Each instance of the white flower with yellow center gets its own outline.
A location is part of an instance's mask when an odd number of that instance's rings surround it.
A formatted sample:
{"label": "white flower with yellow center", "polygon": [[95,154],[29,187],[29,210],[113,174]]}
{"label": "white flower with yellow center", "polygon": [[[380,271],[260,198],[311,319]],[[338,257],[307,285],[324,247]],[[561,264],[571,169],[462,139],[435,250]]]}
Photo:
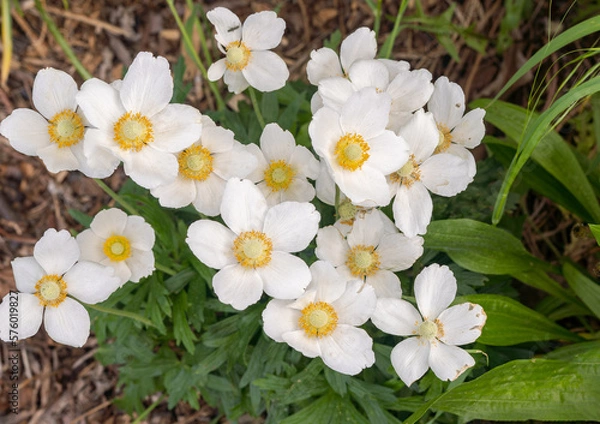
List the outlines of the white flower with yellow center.
{"label": "white flower with yellow center", "polygon": [[247,145],[248,150],[256,157],[258,165],[254,172],[250,174],[247,178],[258,184],[259,188],[266,198],[270,206],[286,201],[310,202],[315,197],[315,188],[307,181],[307,177],[314,180],[318,176],[319,170],[319,162],[306,147],[296,145],[293,135],[288,131],[284,131],[277,123],[271,123],[265,127],[260,138],[260,148],[254,144]]}
{"label": "white flower with yellow center", "polygon": [[468,162],[459,156],[446,153],[434,154],[439,142],[440,135],[432,114],[419,109],[407,124],[400,129],[399,134],[410,145],[410,156],[407,163],[388,175],[390,189],[395,196],[393,203],[393,213],[396,226],[408,237],[413,237],[418,234],[425,234],[431,220],[433,205],[429,191],[441,196],[450,197],[455,195],[464,190],[473,179],[470,175]]}
{"label": "white flower with yellow center", "polygon": [[434,91],[427,105],[428,111],[432,113],[436,122],[440,135],[436,153],[450,153],[465,159],[469,165],[469,174],[472,178],[476,172],[476,167],[473,155],[466,149],[471,149],[479,145],[485,134],[485,126],[483,121],[485,114],[485,109],[477,108],[465,114],[465,96],[461,87],[457,84],[449,81],[447,77],[441,77],[434,83]]}
{"label": "white flower with yellow center", "polygon": [[218,216],[223,194],[227,180],[234,177],[244,178],[257,167],[257,159],[244,148],[242,144],[235,140],[233,132],[216,125],[209,117],[203,116],[202,121],[203,127],[201,136],[198,141],[177,154],[179,166],[179,174],[173,182],[161,185],[151,190],[152,194],[159,199],[160,204],[165,207],[180,208],[192,204],[200,213],[210,216]]}
{"label": "white flower with yellow center", "polygon": [[[90,330],[90,319],[87,311],[77,300],[90,304],[94,304],[106,300],[119,286],[119,279],[114,276],[113,270],[99,264],[80,260],[80,251],[74,238],[65,230],[48,229],[34,247],[33,256],[14,259],[11,263],[18,293],[16,303],[11,298],[11,294],[6,295],[0,305],[0,340],[11,341],[16,332],[18,339],[25,339],[34,335],[39,329],[43,320],[46,331],[51,338],[59,343],[77,347],[83,346],[88,338]],[[11,330],[9,317],[18,314],[18,327]]]}
{"label": "white flower with yellow center", "polygon": [[220,301],[237,309],[242,310],[257,302],[264,291],[269,296],[280,299],[294,299],[301,295],[310,281],[310,273],[306,262],[290,253],[304,250],[317,233],[320,216],[311,203],[285,202],[269,207],[263,193],[249,180],[232,179],[227,183],[221,206],[221,216],[227,227],[213,220],[199,220],[190,225],[186,241],[197,258],[209,267],[220,270],[213,278],[212,284],[216,294]]}
{"label": "white flower with yellow center", "polygon": [[366,331],[357,327],[364,324],[371,316],[376,306],[376,295],[370,286],[362,287],[362,282],[356,280],[350,281],[338,274],[331,264],[323,261],[317,261],[310,267],[312,282],[303,295],[296,300],[288,301],[275,299],[270,301],[263,313],[264,330],[267,335],[277,342],[285,342],[304,355],[311,358],[320,357],[328,367],[338,372],[349,375],[355,375],[374,364],[375,358],[372,348],[373,341]]}
{"label": "white flower with yellow center", "polygon": [[389,334],[401,336],[412,336],[400,342],[391,352],[391,362],[398,375],[407,386],[422,377],[430,367],[440,380],[454,380],[476,363],[471,355],[457,346],[474,342],[480,336],[487,317],[480,305],[465,303],[449,307],[456,295],[457,288],[456,279],[448,267],[432,264],[421,271],[415,280],[414,289],[418,310],[409,302],[396,298],[378,299],[377,306],[371,321],[380,329]]}
{"label": "white flower with yellow center", "polygon": [[207,18],[215,26],[216,32],[215,38],[218,43],[218,48],[227,56],[211,65],[208,70],[208,79],[214,82],[223,76],[230,92],[239,93],[251,86],[262,92],[270,92],[283,87],[289,76],[289,72],[285,63],[276,53],[269,51],[280,44],[286,25],[284,20],[278,17],[274,11],[264,11],[250,15],[243,24],[233,12],[223,7],[217,7],[207,13]]}
{"label": "white flower with yellow center", "polygon": [[124,170],[137,184],[150,189],[175,180],[179,167],[175,154],[194,143],[201,136],[201,113],[191,106],[179,104],[169,104],[173,93],[173,82],[169,69],[169,64],[164,57],[155,57],[149,52],[139,52],[121,83],[112,85],[95,78],[86,81],[77,95],[77,100],[85,115],[95,128],[87,130],[85,141],[85,151],[86,157],[92,158],[98,150],[108,151],[124,163]]}
{"label": "white flower with yellow center", "polygon": [[399,278],[393,273],[410,268],[423,253],[423,239],[417,236],[410,239],[397,232],[392,233],[386,232],[380,213],[372,212],[356,218],[350,231],[345,238],[336,227],[330,226],[320,229],[317,235],[316,257],[329,262],[336,268],[340,275],[348,280],[357,279],[373,287],[378,298],[383,297],[400,297],[402,292]]}
{"label": "white flower with yellow center", "polygon": [[153,229],[141,216],[129,216],[119,209],[113,208],[100,211],[91,222],[90,228],[81,232],[77,237],[77,242],[81,250],[81,257],[85,260],[98,263],[113,268],[122,285],[128,281],[139,282],[141,278],[148,276],[154,271],[154,255],[152,251],[155,240],[155,234]]}
{"label": "white flower with yellow center", "polygon": [[9,116],[0,123],[0,134],[6,137],[16,150],[27,155],[40,157],[49,171],[54,172],[78,170],[92,178],[104,178],[110,176],[119,163],[109,152],[99,151],[93,158],[87,159],[84,154],[84,135],[86,131],[86,120],[77,106],[76,97],[78,90],[77,85],[73,78],[65,72],[51,68],[39,70],[34,81],[32,92],[32,101],[38,112],[22,108],[14,110]]}
{"label": "white flower with yellow center", "polygon": [[367,202],[374,206],[386,206],[391,199],[385,176],[402,167],[408,159],[408,146],[404,140],[386,128],[390,107],[390,98],[385,94],[377,94],[374,88],[365,88],[351,95],[339,112],[324,106],[314,115],[309,127],[309,132],[315,152],[325,160],[333,179],[343,193],[355,204]]}

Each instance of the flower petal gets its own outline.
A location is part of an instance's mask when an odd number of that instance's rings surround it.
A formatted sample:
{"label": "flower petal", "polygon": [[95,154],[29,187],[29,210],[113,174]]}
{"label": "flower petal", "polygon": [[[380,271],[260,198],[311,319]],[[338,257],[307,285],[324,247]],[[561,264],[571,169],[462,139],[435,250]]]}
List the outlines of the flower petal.
{"label": "flower petal", "polygon": [[464,115],[460,121],[452,131],[451,133],[453,141],[468,148],[473,148],[480,144],[485,134],[485,127],[484,123],[485,109],[477,108]]}
{"label": "flower petal", "polygon": [[291,347],[300,352],[305,356],[310,358],[314,358],[321,355],[320,339],[316,337],[311,337],[307,336],[304,330],[297,330],[288,332],[282,334],[282,339],[291,346]]}
{"label": "flower petal", "polygon": [[465,108],[465,97],[462,88],[457,84],[449,81],[447,77],[443,76],[436,80],[433,93],[427,105],[429,111],[433,113],[437,123],[445,126],[449,129],[454,128],[462,118]]}
{"label": "flower petal", "polygon": [[341,44],[340,49],[340,58],[343,69],[348,71],[353,63],[359,60],[368,59],[374,59],[377,51],[377,43],[375,35],[375,32],[366,27],[361,27],[356,30],[345,38]]}
{"label": "flower petal", "polygon": [[286,63],[275,52],[268,51],[252,51],[249,63],[241,72],[249,84],[253,87],[262,92],[268,92],[280,89],[284,86],[289,76],[289,72]]}
{"label": "flower petal", "polygon": [[131,272],[129,279],[132,282],[137,283],[143,278],[150,276],[154,272],[155,268],[155,260],[154,255],[152,251],[148,251],[136,250],[132,255],[132,256],[125,261]]}
{"label": "flower petal", "polygon": [[258,273],[253,269],[246,269],[237,264],[226,266],[213,277],[213,288],[217,296],[222,303],[229,304],[234,308],[238,310],[243,310],[259,301],[263,292],[263,283]]}
{"label": "flower petal", "polygon": [[104,301],[115,291],[120,287],[121,283],[120,279],[114,276],[114,269],[96,263],[85,261],[79,261],[65,274],[63,278],[67,285],[68,294],[83,302],[90,304],[95,304]]}
{"label": "flower petal", "polygon": [[359,245],[363,245],[377,247],[379,244],[384,231],[383,222],[380,216],[376,214],[365,214],[364,216],[360,216],[355,219],[352,230],[350,232],[347,236],[347,241],[349,246],[352,247]]}
{"label": "flower petal", "polygon": [[127,224],[127,214],[120,209],[116,208],[112,208],[103,210],[97,213],[90,225],[91,230],[100,237],[104,239],[116,234],[123,234],[124,231]]}
{"label": "flower petal", "polygon": [[429,368],[429,353],[431,348],[429,342],[423,341],[417,337],[411,337],[404,340],[394,347],[390,356],[393,367],[400,378],[407,386],[411,386],[413,382],[421,378]]}
{"label": "flower petal", "polygon": [[271,260],[268,265],[262,268],[257,268],[256,271],[260,276],[263,282],[265,293],[274,298],[279,299],[296,299],[302,295],[309,284],[311,280],[311,274],[308,265],[301,259],[289,253],[274,251],[271,256]]}
{"label": "flower petal", "polygon": [[379,298],[371,320],[376,327],[389,334],[400,336],[410,336],[416,334],[419,326],[422,322],[421,316],[415,307],[410,303],[399,298]]}
{"label": "flower petal", "polygon": [[145,188],[150,189],[174,181],[178,174],[179,165],[175,155],[157,150],[149,146],[147,146],[134,154],[130,154],[128,160],[124,160],[124,168],[125,174],[129,175],[137,184]]}
{"label": "flower petal", "polygon": [[75,110],[77,106],[75,98],[78,91],[77,84],[73,78],[66,72],[51,68],[45,68],[37,72],[33,85],[32,94],[32,101],[36,108],[45,118],[50,119],[56,114],[65,110]]}
{"label": "flower petal", "polygon": [[243,73],[240,71],[231,71],[227,68],[224,73],[224,82],[228,87],[228,91],[237,94],[241,93],[243,91],[250,85]]}
{"label": "flower petal", "polygon": [[29,109],[20,108],[14,110],[10,115],[0,122],[0,134],[7,138],[12,147],[21,153],[31,156],[36,156],[38,150],[48,146],[51,143],[48,131],[48,121],[39,113]]}
{"label": "flower petal", "polygon": [[60,147],[56,144],[52,143],[51,144],[38,150],[37,154],[44,163],[48,171],[55,173],[63,171],[71,171],[79,169],[79,162],[69,147]]}
{"label": "flower petal", "polygon": [[309,203],[289,202],[285,202],[274,206],[268,210],[265,216],[263,231],[270,237],[273,242],[273,249],[288,252],[297,252],[305,249],[317,234],[320,219],[320,215],[315,206]]}
{"label": "flower petal", "polygon": [[85,308],[78,302],[68,297],[57,307],[46,307],[44,315],[44,322],[45,328],[49,336],[56,342],[76,347],[82,347],[88,339],[90,330],[90,320],[89,315]]}
{"label": "flower petal", "polygon": [[392,272],[386,269],[380,269],[375,274],[367,276],[365,280],[366,284],[370,286],[374,289],[377,298],[382,298],[386,297],[397,298],[401,297],[402,293],[401,284],[399,278]]}
{"label": "flower petal", "polygon": [[320,165],[318,160],[314,156],[306,147],[302,146],[296,146],[293,151],[289,161],[290,165],[296,168],[301,175],[305,177],[309,178],[313,180],[317,178],[319,174],[320,170]]}
{"label": "flower petal", "polygon": [[414,157],[415,161],[419,164],[431,156],[438,145],[439,139],[439,133],[432,114],[426,113],[422,110],[418,110],[407,124],[400,129],[398,133],[408,144],[411,152]]}
{"label": "flower petal", "polygon": [[387,269],[396,272],[410,268],[423,253],[423,245],[424,241],[422,237],[417,236],[412,238],[407,237],[402,234],[397,233],[395,234],[387,234],[383,236],[376,251],[378,253],[381,264],[381,268]]}
{"label": "flower petal", "polygon": [[221,45],[225,46],[234,41],[240,41],[242,34],[242,25],[240,19],[229,9],[222,7],[217,7],[206,13],[206,15],[209,21],[215,26],[216,32],[215,38]]}
{"label": "flower petal", "polygon": [[328,226],[318,230],[316,244],[315,255],[321,260],[329,262],[337,267],[345,264],[348,257],[349,246],[338,229],[333,226]]}
{"label": "flower petal", "polygon": [[227,69],[226,64],[226,59],[222,59],[218,60],[212,64],[210,66],[207,73],[208,79],[210,81],[216,81],[223,77]]}
{"label": "flower petal", "polygon": [[360,134],[366,141],[383,133],[388,122],[391,100],[389,96],[385,94],[378,94],[374,88],[369,87],[353,93],[341,109],[340,124],[345,133],[353,133]]}
{"label": "flower petal", "polygon": [[46,230],[44,234],[35,245],[33,255],[39,264],[47,274],[51,274],[62,275],[71,268],[80,257],[80,251],[76,241],[67,230],[56,231],[52,228]]}
{"label": "flower petal", "polygon": [[377,302],[377,298],[374,289],[370,286],[365,286],[363,282],[358,280],[352,280],[347,283],[347,287],[343,295],[333,302],[333,306],[338,316],[338,323],[354,326],[359,326],[364,324],[372,315],[375,309]]}
{"label": "flower petal", "polygon": [[429,364],[434,373],[440,380],[447,381],[453,381],[469,368],[476,364],[471,355],[464,350],[456,346],[449,346],[442,343],[436,343],[431,345],[431,349],[429,353]]}
{"label": "flower petal", "polygon": [[[44,308],[37,297],[32,294],[26,293],[10,293],[5,296],[0,304],[0,339],[6,342],[14,342],[12,337],[16,336],[18,340],[26,339],[36,334],[41,326]],[[16,323],[16,328],[11,327],[12,323]],[[14,319],[15,313],[16,309],[16,316]]]}
{"label": "flower petal", "polygon": [[154,140],[152,143],[152,147],[162,151],[174,153],[183,150],[191,145],[199,139],[202,131],[201,114],[197,109],[191,106],[180,104],[169,104],[157,114],[152,117],[152,121],[154,132]]}
{"label": "flower petal", "polygon": [[409,147],[405,140],[391,131],[387,130],[380,135],[369,140],[369,165],[379,170],[385,175],[387,175],[397,171],[405,165],[409,157]]}
{"label": "flower petal", "polygon": [[365,166],[355,171],[349,171],[339,168],[333,172],[334,179],[343,193],[355,204],[367,203],[373,206],[386,206],[390,201],[390,192],[385,178],[382,172],[370,166]]}
{"label": "flower petal", "polygon": [[374,87],[379,92],[384,92],[389,83],[389,73],[387,67],[379,60],[372,59],[370,60],[361,60],[354,62],[348,71],[348,77],[353,84],[356,90],[359,90],[366,87]]}
{"label": "flower petal", "polygon": [[186,242],[196,257],[202,262],[208,266],[215,269],[220,269],[232,264],[238,264],[233,252],[233,244],[236,237],[234,233],[226,227],[217,222],[209,220],[200,220],[191,224],[188,229]]}
{"label": "flower petal", "polygon": [[34,257],[30,256],[31,257],[18,257],[11,261],[11,264],[17,289],[21,292],[26,293],[33,293],[36,291],[35,286],[38,281],[46,274],[43,268],[38,263]]}
{"label": "flower petal", "polygon": [[467,174],[471,181],[476,174],[477,169],[475,160],[473,155],[468,149],[463,146],[459,144],[451,143],[447,150],[446,149],[444,153],[453,155],[458,157],[467,162],[467,166],[468,170]]}
{"label": "flower petal", "polygon": [[95,262],[99,263],[107,258],[103,251],[103,246],[106,239],[100,238],[91,228],[83,231],[76,236],[76,240],[81,251],[80,260]]}
{"label": "flower petal", "polygon": [[458,304],[443,311],[438,317],[438,321],[443,327],[443,334],[439,339],[443,342],[449,345],[462,345],[474,342],[481,335],[481,331],[486,321],[486,315],[483,309],[480,305],[469,303]]}
{"label": "flower petal", "polygon": [[428,70],[424,69],[418,69],[411,71],[399,71],[389,85],[386,91],[392,98],[392,104],[391,109],[393,114],[399,114],[402,112],[412,112],[425,106],[426,102],[429,100],[434,88],[431,82],[432,76]]}
{"label": "flower petal", "polygon": [[418,234],[425,234],[432,215],[433,205],[431,197],[428,191],[421,182],[415,182],[409,187],[403,185],[398,188],[395,199],[393,203],[393,213],[395,224],[406,236],[410,238],[414,237]]}
{"label": "flower petal", "polygon": [[195,182],[196,196],[192,203],[195,208],[201,213],[210,216],[214,216],[219,215],[224,191],[226,186],[226,181],[219,177],[213,173],[205,180],[201,182]]}
{"label": "flower petal", "polygon": [[122,234],[129,240],[133,248],[145,251],[151,251],[155,242],[155,232],[151,225],[144,220],[141,216],[133,215],[127,217],[127,222],[124,230]]}
{"label": "flower petal", "polygon": [[343,295],[347,288],[346,280],[342,278],[340,274],[336,270],[331,263],[321,260],[313,263],[310,268],[312,279],[311,283],[307,290],[315,291],[315,301],[323,301],[328,303],[332,303],[338,299]]}
{"label": "flower petal", "polygon": [[155,187],[151,190],[151,194],[159,200],[160,206],[172,208],[181,208],[186,206],[196,199],[197,195],[195,181],[190,179],[185,178],[179,175],[173,182]]}
{"label": "flower petal", "polygon": [[288,131],[283,129],[276,123],[268,123],[265,127],[260,137],[260,147],[267,161],[282,160],[289,162],[291,156],[296,146],[294,136]]}
{"label": "flower petal", "polygon": [[321,80],[336,76],[343,77],[343,73],[337,53],[331,49],[326,47],[311,51],[310,55],[310,59],[307,64],[306,68],[308,81],[313,85],[318,85]]}
{"label": "flower petal", "polygon": [[446,265],[431,264],[420,272],[415,279],[414,286],[414,290],[417,303],[424,320],[435,320],[443,310],[445,310],[452,302],[456,296],[457,286],[456,280],[451,270]]}
{"label": "flower petal", "polygon": [[355,375],[359,373],[364,369],[373,365],[375,361],[375,357],[372,347],[373,341],[365,330],[348,325],[343,324],[339,324],[330,336],[319,339],[319,343],[321,348],[321,357],[326,365],[332,369],[346,375]]}
{"label": "flower petal", "polygon": [[221,214],[223,220],[234,233],[239,234],[244,231],[255,230],[263,231],[263,225],[267,211],[267,203],[264,196],[256,186],[249,180],[240,180],[232,177],[227,183],[223,196],[223,200],[221,206]]}
{"label": "flower petal", "polygon": [[443,153],[434,155],[421,164],[421,179],[424,185],[433,193],[447,197],[451,197],[465,190],[469,184],[474,179],[468,174],[470,173],[469,162],[458,156]]}
{"label": "flower petal", "polygon": [[301,312],[295,309],[289,307],[290,301],[286,300],[272,299],[267,305],[262,314],[263,324],[263,330],[269,337],[278,342],[284,342],[283,335],[285,333],[298,330],[298,321],[301,315]]}
{"label": "flower petal", "polygon": [[335,76],[320,80],[317,92],[324,106],[328,107],[338,112],[341,112],[343,106],[353,94],[357,91],[353,84],[346,78],[342,76]]}
{"label": "flower petal", "polygon": [[236,143],[232,148],[225,152],[213,154],[213,164],[214,168],[213,172],[225,181],[231,178],[246,178],[250,173],[256,169],[257,165],[257,159],[246,149],[239,143],[235,142]]}
{"label": "flower petal", "polygon": [[263,12],[254,13],[248,16],[243,24],[242,33],[242,42],[251,50],[266,50],[275,48],[280,44],[286,25],[285,21],[281,18],[278,18],[276,13],[272,11],[261,11]]}
{"label": "flower petal", "polygon": [[112,133],[114,125],[126,111],[120,99],[119,92],[114,87],[107,83],[95,78],[93,78],[83,83],[76,97],[77,102],[88,120],[92,126]]}

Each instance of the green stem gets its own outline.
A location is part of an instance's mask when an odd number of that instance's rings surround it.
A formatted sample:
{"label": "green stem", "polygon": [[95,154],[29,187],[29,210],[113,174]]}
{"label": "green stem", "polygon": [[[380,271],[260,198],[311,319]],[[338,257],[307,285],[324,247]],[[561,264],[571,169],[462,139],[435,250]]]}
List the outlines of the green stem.
{"label": "green stem", "polygon": [[202,62],[197,52],[196,52],[189,34],[185,26],[179,16],[172,0],[166,0],[170,10],[178,26],[183,38],[184,44],[188,52],[191,56],[195,64],[201,72],[204,78],[208,83],[211,90],[215,96],[217,103],[218,110],[224,110],[226,107],[225,103],[215,83],[210,81],[209,81],[206,68]]}
{"label": "green stem", "polygon": [[[203,53],[205,57],[205,61],[207,62],[209,67],[213,62],[212,58],[205,35],[204,31],[204,27],[201,21],[198,17],[196,13],[194,13],[194,20],[199,29],[198,33],[200,38]],[[186,0],[187,6],[193,11],[195,11],[195,7],[193,1],[194,0]],[[198,3],[196,6],[202,10],[202,6]]]}
{"label": "green stem", "polygon": [[162,265],[158,263],[155,263],[155,268],[160,271],[166,274],[173,276],[177,274],[177,271],[174,270],[166,266]]}
{"label": "green stem", "polygon": [[382,58],[389,59],[391,55],[394,43],[398,35],[400,28],[400,23],[404,13],[408,5],[408,0],[402,0],[398,13],[396,17],[393,29],[389,37],[391,37],[391,41],[386,44],[386,50],[382,52]]}
{"label": "green stem", "polygon": [[374,21],[374,30],[376,34],[376,38],[379,34],[381,21],[382,11],[382,0],[378,0],[377,3],[376,9],[374,11],[374,16],[375,20]]}
{"label": "green stem", "polygon": [[123,199],[120,195],[115,192],[105,183],[99,179],[94,179],[94,180],[98,186],[114,200],[118,203],[132,215],[140,215],[135,208]]}
{"label": "green stem", "polygon": [[265,126],[265,122],[259,107],[255,89],[249,85],[248,89],[254,110],[258,121],[262,129],[263,127],[263,130]]}
{"label": "green stem", "polygon": [[113,315],[118,316],[129,318],[135,320],[144,324],[150,327],[156,327],[151,321],[145,318],[138,314],[132,312],[105,307],[100,305],[92,304],[88,304],[81,302],[85,307],[101,312]]}
{"label": "green stem", "polygon": [[143,412],[136,420],[131,423],[133,424],[139,424],[164,400],[166,396],[163,394],[145,410]]}
{"label": "green stem", "polygon": [[35,0],[35,5],[42,19],[47,25],[49,30],[68,58],[82,78],[87,79],[85,80],[92,78],[92,76],[78,59],[73,51],[58,29],[56,25],[44,8],[40,0]]}
{"label": "green stem", "polygon": [[340,217],[339,210],[340,202],[341,192],[338,185],[336,183],[335,188],[335,202],[334,200],[335,206],[334,204],[336,217],[338,220]]}

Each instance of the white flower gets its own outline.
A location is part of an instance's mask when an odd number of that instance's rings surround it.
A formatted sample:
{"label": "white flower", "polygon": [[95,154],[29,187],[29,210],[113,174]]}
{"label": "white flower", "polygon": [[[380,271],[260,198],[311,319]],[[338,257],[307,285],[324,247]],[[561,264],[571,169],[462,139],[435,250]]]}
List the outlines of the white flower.
{"label": "white flower", "polygon": [[440,133],[440,140],[435,153],[448,153],[456,155],[468,161],[469,165],[469,174],[472,178],[476,172],[476,167],[473,155],[466,149],[471,149],[479,145],[485,134],[485,126],[483,120],[486,110],[479,108],[474,109],[463,116],[465,109],[465,97],[462,88],[457,84],[449,81],[447,77],[441,77],[434,83],[434,91],[427,105],[428,109],[433,115]]}
{"label": "white flower", "polygon": [[[16,306],[8,293],[0,305],[0,338],[5,341],[10,341],[15,331],[19,340],[33,336],[39,329],[43,320],[48,335],[56,342],[81,348],[89,336],[90,328],[90,319],[87,311],[77,300],[90,304],[94,304],[106,300],[119,286],[119,279],[114,276],[113,270],[98,264],[80,260],[80,253],[76,240],[65,230],[48,229],[35,245],[33,256],[14,259],[11,263],[18,292]],[[18,316],[16,328],[10,328],[9,317],[16,312]]]}
{"label": "white flower", "polygon": [[458,156],[446,153],[434,154],[440,135],[432,115],[419,109],[407,124],[400,129],[399,134],[410,145],[410,157],[407,163],[395,172],[388,175],[390,190],[396,195],[393,204],[393,213],[396,226],[408,237],[413,237],[418,234],[425,234],[432,215],[433,204],[429,191],[441,196],[450,197],[464,190],[472,180],[469,171],[468,162]]}
{"label": "white flower", "polygon": [[258,187],[265,196],[270,206],[286,201],[310,202],[315,197],[315,188],[307,181],[307,177],[314,180],[318,176],[319,170],[319,162],[306,147],[296,145],[293,135],[288,131],[284,131],[276,122],[266,125],[260,138],[260,148],[255,144],[250,144],[246,147],[257,159],[258,165],[254,172],[247,177],[255,183],[259,182]]}
{"label": "white flower", "polygon": [[216,32],[215,38],[219,48],[227,56],[211,65],[208,71],[208,80],[215,81],[223,77],[230,92],[239,93],[251,86],[262,92],[270,92],[283,87],[289,76],[289,72],[285,63],[278,55],[270,51],[280,44],[286,25],[284,20],[277,17],[275,12],[267,11],[251,14],[243,24],[233,12],[223,7],[217,7],[207,13],[207,18],[215,26]]}
{"label": "white flower", "polygon": [[87,160],[84,154],[84,135],[86,131],[86,119],[77,107],[76,96],[78,89],[75,80],[65,72],[51,68],[39,70],[34,81],[32,93],[32,101],[39,113],[29,109],[20,108],[15,110],[0,123],[0,133],[5,136],[17,151],[30,156],[39,156],[49,171],[54,172],[78,170],[92,178],[105,178],[112,174],[119,161],[107,152],[100,152],[94,157]]}
{"label": "white flower", "polygon": [[335,226],[330,226],[320,229],[317,235],[317,241],[316,256],[320,259],[330,262],[345,280],[358,279],[373,287],[377,297],[400,297],[402,292],[399,278],[393,273],[410,268],[423,252],[423,240],[420,236],[410,239],[399,233],[386,233],[383,221],[379,213],[367,213],[355,220],[351,230],[345,239]]}
{"label": "white flower", "polygon": [[432,264],[424,269],[415,279],[414,290],[419,311],[409,302],[396,298],[378,299],[377,306],[371,321],[380,329],[387,333],[400,336],[417,336],[407,338],[394,347],[391,354],[392,365],[403,382],[408,386],[423,376],[430,367],[440,380],[454,380],[475,364],[474,359],[464,350],[456,346],[474,342],[481,334],[481,330],[486,320],[486,315],[481,306],[469,302],[449,307],[456,295],[457,285],[454,276],[448,267]]}
{"label": "white flower", "polygon": [[153,229],[141,216],[129,216],[119,209],[113,208],[100,211],[91,222],[90,228],[81,232],[77,237],[82,259],[104,265],[113,268],[122,285],[128,281],[137,282],[142,278],[150,275],[154,270],[154,255],[152,251],[155,240],[155,234]]}
{"label": "white flower", "polygon": [[362,285],[360,281],[348,281],[337,273],[331,264],[318,260],[311,267],[312,281],[305,294],[295,301],[271,300],[263,312],[264,330],[267,335],[278,342],[285,342],[309,358],[320,357],[327,366],[338,372],[349,375],[355,375],[374,364],[375,359],[372,347],[373,342],[365,330],[356,327],[365,323],[373,313],[376,303],[376,298],[372,288],[368,286],[361,289]]}
{"label": "white flower", "polygon": [[388,121],[390,102],[389,95],[377,94],[374,88],[366,88],[351,95],[339,112],[327,107],[322,108],[314,115],[309,127],[309,133],[315,150],[326,162],[333,179],[343,193],[354,203],[371,202],[373,206],[377,205],[384,206],[390,202],[390,193],[384,176],[402,167],[408,159],[408,148],[404,140],[392,132],[385,129]]}
{"label": "white flower", "polygon": [[227,227],[213,220],[199,220],[190,225],[186,241],[197,258],[208,266],[220,270],[213,278],[213,287],[220,301],[242,310],[255,303],[260,299],[263,291],[272,297],[282,299],[294,299],[301,295],[310,281],[310,273],[308,267],[304,261],[290,253],[304,250],[317,233],[320,216],[311,203],[284,202],[269,208],[266,200],[258,188],[249,180],[230,179],[226,186],[221,207],[221,216]]}
{"label": "white flower", "polygon": [[203,126],[201,137],[197,142],[178,153],[179,174],[173,182],[161,185],[151,190],[152,195],[158,198],[161,205],[166,207],[179,208],[192,204],[200,213],[210,216],[218,216],[223,194],[227,180],[233,177],[244,178],[257,166],[257,159],[244,148],[242,144],[235,140],[233,132],[216,125],[209,117],[203,116],[202,121]]}
{"label": "white flower", "polygon": [[124,171],[138,184],[149,189],[172,181],[176,178],[179,168],[177,159],[174,154],[189,146],[201,136],[201,113],[191,106],[179,104],[169,104],[173,93],[173,82],[169,69],[169,64],[164,57],[154,57],[149,52],[139,52],[129,68],[121,84],[112,85],[95,78],[86,81],[77,95],[77,101],[91,124],[97,128],[87,130],[85,138],[85,156],[91,158],[104,149],[124,162]]}

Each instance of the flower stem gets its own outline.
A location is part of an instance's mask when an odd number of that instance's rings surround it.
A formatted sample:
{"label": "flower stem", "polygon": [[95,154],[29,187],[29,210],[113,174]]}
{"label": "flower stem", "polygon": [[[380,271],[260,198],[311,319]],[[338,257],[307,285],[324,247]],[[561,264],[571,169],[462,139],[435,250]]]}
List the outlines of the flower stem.
{"label": "flower stem", "polygon": [[161,394],[161,396],[154,402],[145,410],[144,410],[136,420],[131,423],[134,424],[140,424],[166,397],[165,394]]}
{"label": "flower stem", "polygon": [[110,308],[99,305],[92,304],[88,304],[81,302],[85,307],[101,312],[113,315],[118,316],[129,318],[135,320],[144,324],[151,327],[156,327],[151,321],[145,318],[138,314],[132,312]]}
{"label": "flower stem", "polygon": [[155,263],[155,268],[160,271],[171,276],[173,276],[177,274],[177,271],[174,270],[166,266],[162,265],[158,263]]}
{"label": "flower stem", "polygon": [[11,2],[8,0],[2,0],[1,4],[2,18],[2,38],[3,48],[1,72],[1,84],[4,88],[10,72],[10,67],[12,56],[13,47],[12,40],[12,30],[11,7]]}
{"label": "flower stem", "polygon": [[256,95],[256,91],[253,87],[249,86],[248,89],[254,110],[258,121],[262,129],[263,127],[263,130],[265,126],[265,122],[261,112],[260,109]]}
{"label": "flower stem", "polygon": [[47,25],[49,30],[66,55],[69,60],[76,69],[80,76],[86,80],[92,78],[92,76],[78,59],[68,43],[62,35],[54,22],[49,16],[40,0],[35,0],[35,5],[42,19]]}
{"label": "flower stem", "polygon": [[381,57],[386,59],[390,58],[394,43],[398,35],[400,28],[400,23],[404,13],[408,5],[408,0],[402,0],[398,13],[395,20],[394,26],[390,35],[391,41],[386,42],[386,49],[382,52]]}
{"label": "flower stem", "polygon": [[115,192],[105,183],[99,179],[94,179],[94,180],[98,186],[114,200],[118,203],[132,215],[139,215],[136,209],[123,199],[120,195]]}
{"label": "flower stem", "polygon": [[335,214],[337,219],[341,218],[340,217],[339,211],[341,192],[338,185],[336,183],[335,188],[335,202],[334,200],[335,206]]}

